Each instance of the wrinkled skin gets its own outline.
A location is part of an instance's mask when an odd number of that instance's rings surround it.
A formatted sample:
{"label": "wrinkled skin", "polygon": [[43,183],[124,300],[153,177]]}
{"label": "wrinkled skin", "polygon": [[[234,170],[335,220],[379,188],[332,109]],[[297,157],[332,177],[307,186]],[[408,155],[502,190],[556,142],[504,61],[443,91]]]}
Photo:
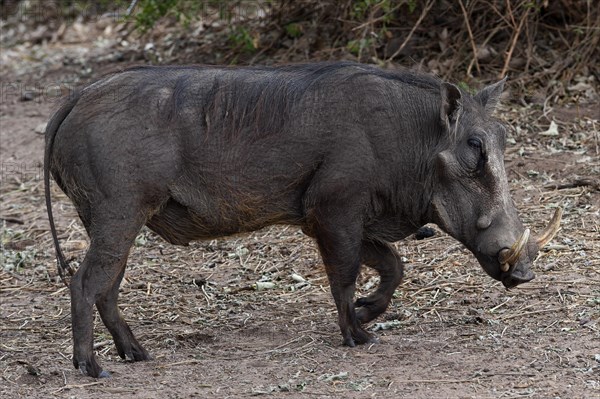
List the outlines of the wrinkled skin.
{"label": "wrinkled skin", "polygon": [[458,138],[452,146],[437,154],[436,159],[437,180],[433,197],[434,221],[448,233],[463,243],[476,257],[487,274],[510,288],[535,278],[529,266],[537,254],[537,246],[532,242],[516,264],[507,272],[502,272],[498,258],[500,250],[510,247],[524,230],[509,194],[503,156],[506,138],[506,127],[499,121],[490,117],[502,91],[504,80],[484,89],[472,99],[460,93],[456,87],[448,84],[442,84],[442,97],[450,100],[442,103],[442,116],[449,115],[445,121],[446,129]]}
{"label": "wrinkled skin", "polygon": [[[538,248],[532,243],[507,272],[501,272],[498,254],[510,247],[524,230],[509,194],[503,163],[505,128],[491,115],[501,93],[504,81],[486,88],[474,97],[434,78],[405,72],[388,72],[358,63],[297,65],[277,68],[138,67],[101,79],[67,101],[48,124],[45,163],[48,211],[55,237],[49,195],[49,172],[73,202],[91,239],[90,248],[70,283],[75,367],[92,377],[105,376],[93,353],[93,305],[113,337],[119,356],[135,361],[151,358],[138,342],[117,308],[118,291],[131,245],[141,227],[146,225],[172,244],[185,245],[191,241],[251,231],[273,224],[295,224],[318,243],[336,306],[344,344],[352,346],[377,340],[361,326],[384,312],[403,276],[403,264],[391,243],[409,235],[432,221],[472,250],[486,272],[509,288],[533,278],[530,267]],[[381,284],[371,296],[354,300],[355,283],[361,264],[376,269],[381,277]],[[68,267],[55,239],[61,272]]]}

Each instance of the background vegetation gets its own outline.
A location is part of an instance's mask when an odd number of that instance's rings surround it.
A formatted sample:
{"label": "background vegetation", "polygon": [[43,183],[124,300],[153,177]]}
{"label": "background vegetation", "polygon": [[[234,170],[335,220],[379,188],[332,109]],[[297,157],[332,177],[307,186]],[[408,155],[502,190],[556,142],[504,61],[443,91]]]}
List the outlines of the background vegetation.
{"label": "background vegetation", "polygon": [[[127,25],[126,36],[152,44],[158,53],[173,44],[163,39],[176,37],[177,49],[187,48],[189,56],[182,57],[178,50],[149,61],[245,64],[294,62],[312,60],[350,59],[387,66],[394,64],[418,68],[470,85],[473,80],[498,78],[507,74],[524,85],[545,86],[551,85],[560,91],[577,82],[576,78],[593,76],[598,82],[600,58],[600,2],[589,0],[348,0],[343,1],[287,0],[274,1],[260,0],[217,1],[213,0],[130,0],[26,1],[2,0],[2,18],[9,21],[12,15],[32,23],[54,24],[55,30],[67,19],[74,21],[110,14]],[[44,19],[33,22],[34,7],[44,7]]]}

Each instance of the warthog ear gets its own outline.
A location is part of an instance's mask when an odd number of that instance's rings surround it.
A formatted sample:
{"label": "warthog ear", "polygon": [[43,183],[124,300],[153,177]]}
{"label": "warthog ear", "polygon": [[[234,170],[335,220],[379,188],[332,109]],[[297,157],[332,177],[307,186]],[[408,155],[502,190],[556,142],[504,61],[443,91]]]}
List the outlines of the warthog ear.
{"label": "warthog ear", "polygon": [[451,123],[456,121],[461,107],[461,93],[457,86],[445,82],[441,84],[440,90],[441,104],[440,117],[443,125],[449,128]]}
{"label": "warthog ear", "polygon": [[496,83],[488,86],[484,88],[479,92],[475,95],[475,99],[483,106],[490,115],[494,110],[498,103],[504,88],[504,85],[507,79],[506,75],[503,79]]}

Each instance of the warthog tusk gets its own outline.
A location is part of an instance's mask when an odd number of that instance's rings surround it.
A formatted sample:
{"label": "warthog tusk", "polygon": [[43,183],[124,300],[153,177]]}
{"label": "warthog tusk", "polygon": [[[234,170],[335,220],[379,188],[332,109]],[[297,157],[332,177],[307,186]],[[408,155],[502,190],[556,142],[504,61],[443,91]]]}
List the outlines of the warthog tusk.
{"label": "warthog tusk", "polygon": [[[523,249],[528,242],[530,233],[530,229],[525,229],[519,238],[510,249],[505,249],[500,252],[499,256],[500,268],[502,272],[507,272],[513,264],[517,263]],[[562,217],[563,210],[560,208],[556,208],[555,212],[550,222],[543,232],[537,237],[535,237],[535,241],[538,250],[539,250],[549,243],[554,237],[560,229],[560,224]]]}
{"label": "warthog tusk", "polygon": [[499,255],[499,260],[501,265],[501,269],[504,273],[509,270],[510,266],[517,262],[523,250],[527,244],[529,239],[530,233],[530,229],[526,228],[517,240],[510,249],[505,249],[501,251]]}
{"label": "warthog tusk", "polygon": [[555,211],[555,212],[549,224],[543,232],[537,238],[536,236],[535,240],[539,250],[540,249],[547,245],[554,237],[559,230],[563,211],[559,206]]}

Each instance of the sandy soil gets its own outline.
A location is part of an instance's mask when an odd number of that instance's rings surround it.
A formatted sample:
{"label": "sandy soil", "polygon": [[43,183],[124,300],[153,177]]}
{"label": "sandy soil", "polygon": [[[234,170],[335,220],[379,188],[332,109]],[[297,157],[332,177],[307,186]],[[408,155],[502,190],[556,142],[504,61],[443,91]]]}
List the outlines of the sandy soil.
{"label": "sandy soil", "polygon": [[[172,247],[146,230],[141,232],[131,256],[119,304],[138,338],[154,357],[153,362],[125,363],[117,355],[110,336],[98,318],[95,341],[100,362],[113,378],[97,380],[80,375],[71,365],[70,313],[68,291],[58,280],[45,211],[41,175],[43,136],[39,133],[55,105],[51,96],[38,95],[26,102],[21,95],[5,95],[0,103],[2,262],[0,269],[0,398],[118,398],[125,397],[156,398],[323,397],[366,398],[600,398],[600,218],[599,103],[578,104],[575,99],[543,114],[539,106],[504,108],[500,116],[510,123],[512,138],[506,158],[512,192],[525,223],[539,231],[558,204],[565,209],[563,230],[536,262],[537,279],[510,292],[488,278],[468,251],[438,230],[434,237],[420,241],[410,238],[396,245],[408,263],[405,279],[387,313],[370,328],[377,329],[382,343],[350,349],[342,346],[334,307],[320,259],[312,242],[294,228],[271,228],[246,236],[195,243],[188,248]],[[59,233],[68,257],[80,262],[88,243],[69,200],[53,185],[54,206]],[[66,78],[71,70],[49,70],[34,82],[45,88]],[[370,291],[378,279],[366,270],[360,278],[359,293]],[[3,73],[3,90],[9,84],[32,84],[11,71]],[[274,282],[274,289],[258,291],[252,288],[257,281]],[[551,119],[557,121],[558,135],[544,134]],[[103,69],[98,66],[90,76],[97,76]]]}

